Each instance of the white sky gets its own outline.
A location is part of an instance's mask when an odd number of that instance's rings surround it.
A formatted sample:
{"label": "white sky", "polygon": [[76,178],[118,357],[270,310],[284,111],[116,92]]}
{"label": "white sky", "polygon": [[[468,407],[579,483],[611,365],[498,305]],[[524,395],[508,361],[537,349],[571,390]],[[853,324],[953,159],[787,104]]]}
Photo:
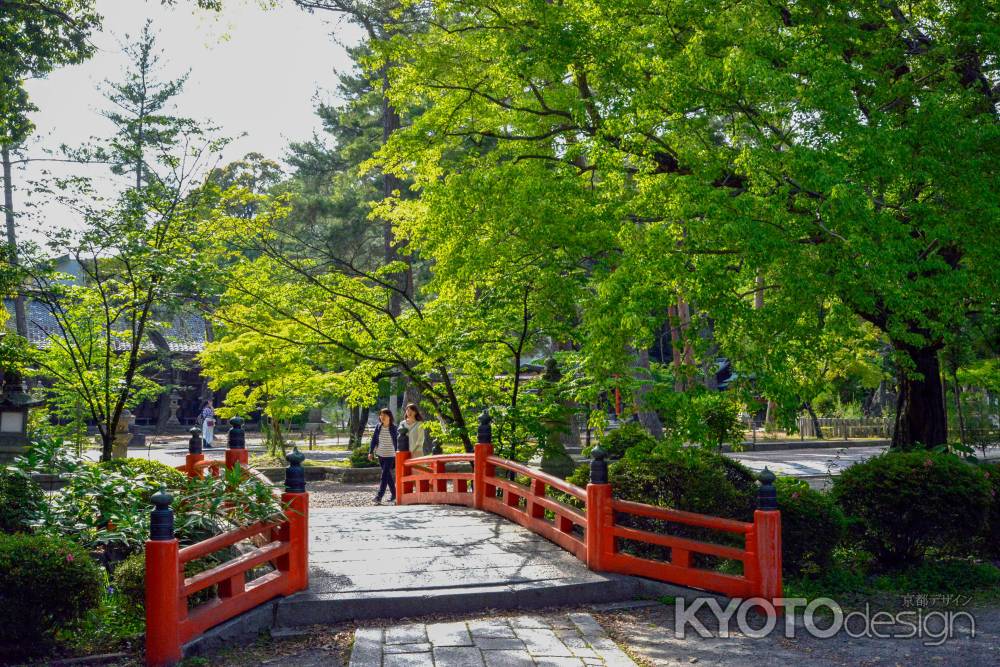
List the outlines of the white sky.
{"label": "white sky", "polygon": [[[138,35],[147,17],[154,20],[163,76],[170,79],[191,69],[184,92],[176,98],[177,113],[219,126],[223,135],[236,138],[221,154],[224,163],[254,151],[273,159],[281,159],[289,142],[307,138],[320,127],[314,111],[316,97],[328,101],[334,99],[337,71],[345,71],[351,66],[343,46],[359,42],[361,30],[330,13],[310,14],[295,7],[291,0],[283,0],[267,10],[256,0],[228,0],[220,14],[197,9],[190,0],[180,0],[172,7],[163,7],[159,0],[97,0],[98,11],[104,16],[103,31],[91,39],[99,49],[92,59],[81,65],[59,69],[43,80],[32,81],[27,85],[33,102],[40,110],[32,116],[38,129],[29,144],[29,156],[41,156],[41,148],[57,148],[60,144],[79,145],[92,136],[111,135],[111,124],[98,113],[107,106],[98,89],[103,80],[120,80],[126,61],[120,50],[126,34]],[[22,239],[39,241],[54,227],[77,226],[71,212],[52,202],[26,201],[27,195],[21,187],[15,195],[15,209],[24,212],[34,203],[33,216],[19,218],[19,233]],[[15,172],[13,182],[22,184],[41,175],[42,166],[30,165]],[[84,167],[94,176],[111,188],[110,177],[99,167]],[[68,168],[47,164],[44,168],[63,176]],[[79,174],[80,165],[70,168]]]}

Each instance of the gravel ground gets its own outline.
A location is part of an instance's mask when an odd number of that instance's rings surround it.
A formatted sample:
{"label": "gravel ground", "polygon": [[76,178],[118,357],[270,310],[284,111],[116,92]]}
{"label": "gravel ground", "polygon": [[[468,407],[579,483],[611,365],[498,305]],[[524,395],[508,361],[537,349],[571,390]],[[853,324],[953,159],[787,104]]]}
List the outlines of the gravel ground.
{"label": "gravel ground", "polygon": [[[636,662],[644,666],[700,664],[713,666],[772,667],[777,664],[805,664],[832,667],[844,665],[888,666],[969,667],[996,665],[1000,652],[1000,608],[966,608],[976,619],[975,638],[968,635],[966,621],[958,622],[956,635],[937,646],[927,646],[927,638],[851,637],[845,630],[827,639],[813,638],[799,626],[793,638],[788,638],[779,630],[763,638],[752,638],[742,635],[734,627],[728,639],[719,636],[718,625],[710,615],[698,613],[698,617],[712,636],[703,638],[689,628],[684,639],[675,638],[674,605],[659,605],[654,607],[607,612],[594,615],[611,637],[624,646]],[[875,629],[885,634],[893,632],[883,625]]]}
{"label": "gravel ground", "polygon": [[310,508],[353,507],[369,506],[373,505],[373,499],[378,487],[378,484],[346,484],[334,481],[309,482],[307,488],[309,494]]}

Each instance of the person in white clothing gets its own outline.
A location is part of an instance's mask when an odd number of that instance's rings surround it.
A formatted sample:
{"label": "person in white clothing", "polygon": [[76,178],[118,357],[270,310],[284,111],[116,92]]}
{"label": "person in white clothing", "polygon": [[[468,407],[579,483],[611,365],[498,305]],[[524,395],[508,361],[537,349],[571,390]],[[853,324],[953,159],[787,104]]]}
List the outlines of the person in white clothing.
{"label": "person in white clothing", "polygon": [[206,448],[211,448],[214,437],[215,418],[214,409],[210,401],[207,401],[202,409],[200,416],[202,427],[202,434],[203,446]]}
{"label": "person in white clothing", "polygon": [[406,406],[404,413],[404,423],[407,428],[409,443],[409,447],[413,457],[418,457],[426,455],[431,452],[425,450],[425,445],[428,440],[422,416],[416,404],[411,403]]}

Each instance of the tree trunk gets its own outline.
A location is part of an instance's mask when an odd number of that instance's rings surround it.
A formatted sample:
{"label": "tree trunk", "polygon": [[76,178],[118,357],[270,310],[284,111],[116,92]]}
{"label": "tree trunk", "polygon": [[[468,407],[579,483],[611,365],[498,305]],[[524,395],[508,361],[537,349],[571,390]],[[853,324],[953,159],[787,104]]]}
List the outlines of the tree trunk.
{"label": "tree trunk", "polygon": [[966,438],[964,416],[961,403],[961,390],[957,375],[957,369],[952,367],[953,390],[955,403],[960,432],[960,441],[963,445],[966,441]]}
{"label": "tree trunk", "polygon": [[102,442],[102,451],[100,461],[105,462],[111,461],[113,457],[113,443],[115,434],[113,430],[106,433],[102,427],[99,431]]}
{"label": "tree trunk", "polygon": [[683,392],[685,388],[684,378],[681,372],[681,361],[682,339],[680,327],[679,311],[676,304],[673,304],[668,307],[668,317],[670,329],[670,335],[672,358],[672,364],[674,372],[674,390],[677,392]]}
{"label": "tree trunk", "polygon": [[810,402],[805,402],[804,406],[808,413],[812,421],[814,430],[814,434],[817,439],[821,439],[824,437],[819,420]]}
{"label": "tree trunk", "polygon": [[[16,268],[18,264],[18,256],[16,240],[15,218],[13,204],[12,168],[9,147],[5,145],[0,148],[0,157],[2,157],[2,165],[4,184],[4,210],[8,250],[8,257],[11,267]],[[25,303],[19,285],[14,297],[16,332],[23,337],[27,337],[28,333]]]}
{"label": "tree trunk", "polygon": [[900,345],[896,348],[905,351],[911,358],[915,366],[913,375],[901,370],[898,380],[899,387],[894,431],[891,443],[893,449],[929,448],[947,443],[947,425],[937,346],[916,348]]}
{"label": "tree trunk", "polygon": [[765,427],[773,427],[776,421],[777,405],[772,399],[768,399],[765,414]]}
{"label": "tree trunk", "polygon": [[637,370],[642,369],[642,373],[637,373],[642,379],[636,391],[636,395],[639,421],[648,432],[655,438],[659,439],[663,433],[663,425],[659,417],[655,412],[644,407],[645,398],[652,389],[652,385],[650,377],[650,364],[648,351],[640,349],[637,353]]}

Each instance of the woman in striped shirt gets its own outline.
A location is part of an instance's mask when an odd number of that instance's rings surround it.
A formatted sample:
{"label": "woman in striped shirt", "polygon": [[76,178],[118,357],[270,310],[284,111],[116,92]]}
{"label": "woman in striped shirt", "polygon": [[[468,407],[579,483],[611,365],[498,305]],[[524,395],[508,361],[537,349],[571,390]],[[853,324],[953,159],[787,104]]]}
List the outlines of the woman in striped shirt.
{"label": "woman in striped shirt", "polygon": [[379,423],[374,430],[370,445],[369,460],[373,460],[377,455],[381,470],[380,486],[374,500],[375,504],[380,504],[387,488],[391,494],[391,501],[395,502],[396,495],[394,473],[398,431],[393,418],[392,412],[386,408],[382,408],[379,414]]}

